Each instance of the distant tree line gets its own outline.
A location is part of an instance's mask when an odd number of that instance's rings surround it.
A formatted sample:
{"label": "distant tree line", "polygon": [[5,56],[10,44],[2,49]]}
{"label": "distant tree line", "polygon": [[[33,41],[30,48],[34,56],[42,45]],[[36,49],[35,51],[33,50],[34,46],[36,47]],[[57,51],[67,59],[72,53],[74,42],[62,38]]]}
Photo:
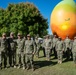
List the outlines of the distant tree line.
{"label": "distant tree line", "polygon": [[11,4],[10,3],[6,9],[0,8],[0,37],[2,33],[5,32],[6,32],[8,36],[10,32],[14,32],[16,36],[18,32],[22,33],[23,35],[27,35],[29,32],[31,36],[36,36],[34,35],[40,34],[38,35],[42,37],[44,35],[48,34],[47,28],[48,30],[48,24],[47,19],[44,18],[41,14],[37,7],[33,4],[28,2],[25,3]]}

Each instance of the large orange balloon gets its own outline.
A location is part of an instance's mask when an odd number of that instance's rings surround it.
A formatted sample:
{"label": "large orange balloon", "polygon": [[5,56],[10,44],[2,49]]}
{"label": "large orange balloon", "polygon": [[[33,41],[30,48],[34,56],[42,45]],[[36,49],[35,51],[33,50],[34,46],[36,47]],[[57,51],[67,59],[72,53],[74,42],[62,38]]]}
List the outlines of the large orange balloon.
{"label": "large orange balloon", "polygon": [[69,39],[73,39],[74,37],[75,35],[76,37],[76,5],[74,1],[72,0],[64,0],[62,1],[55,6],[54,10],[53,10],[51,15],[50,24],[53,34],[56,34],[63,39],[65,39],[67,35],[71,38]]}

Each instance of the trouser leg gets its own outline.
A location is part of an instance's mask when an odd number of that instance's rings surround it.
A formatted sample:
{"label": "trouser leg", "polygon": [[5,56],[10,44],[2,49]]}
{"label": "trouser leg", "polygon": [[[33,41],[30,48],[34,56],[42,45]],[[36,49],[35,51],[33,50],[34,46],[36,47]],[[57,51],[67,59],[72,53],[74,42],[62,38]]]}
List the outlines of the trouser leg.
{"label": "trouser leg", "polygon": [[26,54],[25,61],[27,69],[29,69],[29,56],[30,55]]}
{"label": "trouser leg", "polygon": [[13,52],[13,57],[12,55],[13,60],[12,58],[13,65],[16,65],[16,52]]}
{"label": "trouser leg", "polygon": [[43,52],[45,58],[46,55],[45,48],[43,46]]}
{"label": "trouser leg", "polygon": [[69,60],[70,56],[70,50],[68,49],[67,48],[66,55],[67,60]]}
{"label": "trouser leg", "polygon": [[9,65],[12,66],[12,52],[11,50],[8,54],[8,60],[9,58],[8,62],[9,60]]}
{"label": "trouser leg", "polygon": [[7,55],[8,54],[4,53],[4,67],[7,67]]}
{"label": "trouser leg", "polygon": [[24,54],[22,51],[21,56],[21,61],[23,68],[25,65],[25,60],[24,57],[25,59]]}
{"label": "trouser leg", "polygon": [[54,49],[54,55],[56,59],[57,57],[57,52],[54,46],[53,51]]}
{"label": "trouser leg", "polygon": [[21,54],[17,54],[17,65],[20,66],[21,64]]}
{"label": "trouser leg", "polygon": [[1,51],[0,54],[0,65],[2,62],[1,57],[2,59],[1,55]]}
{"label": "trouser leg", "polygon": [[74,52],[73,55],[73,60],[76,65],[76,52]]}

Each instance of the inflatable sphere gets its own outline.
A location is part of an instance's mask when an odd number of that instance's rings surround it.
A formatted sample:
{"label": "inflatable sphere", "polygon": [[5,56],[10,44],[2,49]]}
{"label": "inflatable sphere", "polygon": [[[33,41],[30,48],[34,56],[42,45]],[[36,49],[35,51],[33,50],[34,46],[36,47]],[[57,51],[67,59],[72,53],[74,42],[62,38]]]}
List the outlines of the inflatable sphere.
{"label": "inflatable sphere", "polygon": [[52,31],[53,34],[55,34],[60,37],[64,40],[66,37],[67,36],[69,36],[70,40],[71,39],[75,38],[73,37],[76,36],[76,5],[74,1],[75,0],[62,0],[61,2],[56,5],[51,14],[50,23],[50,27]]}

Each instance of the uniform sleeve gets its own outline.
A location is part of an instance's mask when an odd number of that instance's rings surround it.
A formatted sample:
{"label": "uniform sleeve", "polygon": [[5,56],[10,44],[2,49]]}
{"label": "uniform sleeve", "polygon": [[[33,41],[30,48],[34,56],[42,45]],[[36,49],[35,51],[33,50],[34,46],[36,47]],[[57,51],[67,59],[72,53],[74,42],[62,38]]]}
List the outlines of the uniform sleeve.
{"label": "uniform sleeve", "polygon": [[51,50],[53,47],[53,40],[51,40]]}
{"label": "uniform sleeve", "polygon": [[24,43],[24,52],[26,49],[26,40]]}
{"label": "uniform sleeve", "polygon": [[74,42],[73,40],[72,51],[74,50]]}
{"label": "uniform sleeve", "polygon": [[64,41],[62,41],[62,49],[64,52]]}
{"label": "uniform sleeve", "polygon": [[56,51],[58,47],[58,42],[56,42]]}
{"label": "uniform sleeve", "polygon": [[36,45],[35,41],[33,41],[33,45],[34,49],[33,53],[35,54],[36,50]]}
{"label": "uniform sleeve", "polygon": [[72,45],[73,43],[71,39],[70,44],[70,49],[72,49]]}

